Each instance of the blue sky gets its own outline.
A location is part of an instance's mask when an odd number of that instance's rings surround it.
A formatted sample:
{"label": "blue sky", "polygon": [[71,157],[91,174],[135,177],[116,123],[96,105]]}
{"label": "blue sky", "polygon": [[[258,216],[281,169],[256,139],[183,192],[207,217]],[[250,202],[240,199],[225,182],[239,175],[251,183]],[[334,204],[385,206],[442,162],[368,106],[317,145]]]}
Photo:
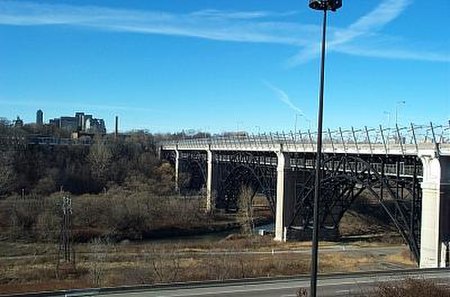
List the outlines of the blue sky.
{"label": "blue sky", "polygon": [[[120,130],[145,129],[154,132],[167,132],[194,129],[216,132],[242,130],[253,132],[293,130],[297,121],[297,129],[315,128],[316,124],[320,45],[322,14],[308,8],[308,1],[216,0],[89,1],[85,0],[12,1],[4,0],[0,2],[0,116],[12,119],[18,115],[27,122],[34,122],[36,109],[43,109],[45,120],[83,110],[105,120],[109,130],[113,129],[114,115],[120,116]],[[450,1],[396,0],[344,1],[343,8],[329,17],[324,126],[332,128],[394,125],[396,116],[399,124],[436,122],[444,125],[450,118],[450,32],[448,24]]]}

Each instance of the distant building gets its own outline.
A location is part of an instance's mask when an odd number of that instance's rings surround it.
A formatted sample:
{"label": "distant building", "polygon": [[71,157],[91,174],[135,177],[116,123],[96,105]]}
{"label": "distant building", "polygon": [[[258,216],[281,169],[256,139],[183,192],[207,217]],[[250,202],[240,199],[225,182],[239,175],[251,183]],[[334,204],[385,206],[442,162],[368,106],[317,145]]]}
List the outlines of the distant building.
{"label": "distant building", "polygon": [[19,116],[17,116],[17,118],[14,122],[14,127],[23,127],[24,123],[22,119],[21,120]]}
{"label": "distant building", "polygon": [[78,127],[77,131],[84,131],[85,129],[85,123],[86,119],[85,118],[85,114],[82,112],[77,112],[75,113],[75,117],[77,120],[77,127]]}
{"label": "distant building", "polygon": [[77,118],[64,116],[65,117],[60,117],[60,128],[71,132],[73,131],[77,131],[78,129],[78,123]]}
{"label": "distant building", "polygon": [[52,119],[50,120],[50,124],[70,132],[83,132],[95,134],[106,134],[106,129],[105,124],[103,119],[99,119],[95,118],[91,115],[86,114],[83,112],[76,112],[74,117],[63,117]]}
{"label": "distant building", "polygon": [[105,124],[103,119],[88,118],[86,121],[85,126],[85,131],[90,133],[99,134],[104,134],[106,133],[106,129]]}
{"label": "distant building", "polygon": [[49,124],[57,127],[60,127],[60,118],[54,118],[56,119],[51,119],[49,120]]}
{"label": "distant building", "polygon": [[36,123],[37,125],[42,126],[43,124],[43,111],[40,109],[39,109],[36,114]]}

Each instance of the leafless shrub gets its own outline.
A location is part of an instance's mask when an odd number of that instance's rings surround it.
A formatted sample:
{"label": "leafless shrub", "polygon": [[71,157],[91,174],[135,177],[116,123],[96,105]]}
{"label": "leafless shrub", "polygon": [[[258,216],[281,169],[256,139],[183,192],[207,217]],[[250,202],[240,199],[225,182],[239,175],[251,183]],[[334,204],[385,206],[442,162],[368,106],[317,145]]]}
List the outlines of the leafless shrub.
{"label": "leafless shrub", "polygon": [[[78,196],[73,196],[73,233],[75,241],[87,242],[91,239],[97,237],[141,239],[152,234],[157,230],[186,229],[208,225],[207,216],[201,206],[202,200],[197,197],[163,196],[157,196],[149,191],[133,192],[124,188],[114,187],[111,191],[101,194],[86,194]],[[6,230],[0,235],[9,238],[31,238],[46,241],[57,238],[60,227],[57,223],[57,219],[61,216],[60,200],[64,193],[56,193],[44,198],[34,194],[23,197],[16,195],[0,200],[0,230]]]}
{"label": "leafless shrub", "polygon": [[149,252],[152,253],[146,257],[146,261],[150,263],[152,270],[155,282],[164,283],[177,281],[181,270],[181,265],[180,267],[181,260],[180,256],[175,252],[175,249],[171,250],[157,250],[153,249]]}
{"label": "leafless shrub", "polygon": [[46,210],[38,215],[36,225],[36,233],[39,238],[44,241],[53,241],[58,238],[59,231],[61,222],[60,224],[61,219],[56,215],[50,211]]}
{"label": "leafless shrub", "polygon": [[10,198],[5,201],[4,206],[8,208],[7,213],[9,220],[8,224],[10,237],[15,238],[32,236],[33,231],[33,227],[35,226],[39,214],[42,210],[44,206],[43,201],[29,197],[22,198],[15,196]]}
{"label": "leafless shrub", "polygon": [[308,295],[308,290],[305,288],[299,288],[296,293],[296,296],[299,297],[308,297],[309,293]]}
{"label": "leafless shrub", "polygon": [[135,239],[142,239],[143,233],[151,228],[151,224],[153,220],[152,212],[145,200],[147,198],[136,194],[130,197],[125,197],[119,202],[116,198],[111,206],[111,217],[109,218],[111,222],[110,226],[113,228],[114,232],[117,232],[121,234],[126,234],[128,238]]}
{"label": "leafless shrub", "polygon": [[425,297],[423,296],[432,297],[450,297],[450,287],[445,287],[437,286],[432,280],[420,279],[405,279],[407,280],[396,282],[388,282],[379,284],[374,291],[368,293],[364,296],[391,297]]}
{"label": "leafless shrub", "polygon": [[230,258],[230,256],[224,253],[225,254],[212,254],[208,256],[208,277],[215,280],[222,280],[229,279],[230,277],[230,273],[232,270]]}
{"label": "leafless shrub", "polygon": [[103,285],[104,283],[106,271],[106,265],[108,253],[110,248],[111,248],[110,243],[106,240],[96,238],[91,241],[89,247],[90,253],[90,257],[88,265],[89,265],[89,274],[92,285],[99,287]]}

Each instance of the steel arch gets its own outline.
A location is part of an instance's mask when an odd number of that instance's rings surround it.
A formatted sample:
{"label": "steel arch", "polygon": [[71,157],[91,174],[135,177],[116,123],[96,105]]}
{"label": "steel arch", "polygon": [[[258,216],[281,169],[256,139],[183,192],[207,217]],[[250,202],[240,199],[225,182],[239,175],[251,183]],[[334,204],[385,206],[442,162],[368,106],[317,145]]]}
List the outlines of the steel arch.
{"label": "steel arch", "polygon": [[[394,177],[385,175],[383,170],[384,158],[368,158],[364,159],[358,156],[339,155],[326,155],[322,164],[322,174],[320,208],[319,215],[321,227],[325,229],[337,229],[341,218],[358,196],[366,190],[377,199],[410,248],[415,258],[419,260],[420,220],[420,202],[421,196],[419,180],[415,169],[412,179],[405,182],[405,178],[400,179],[398,174]],[[312,208],[314,189],[313,169],[302,168],[311,174],[300,186],[300,195],[297,195],[293,218],[287,228],[304,230],[312,228]],[[381,164],[381,173],[374,169],[373,163]],[[415,168],[420,160],[414,159]]]}
{"label": "steel arch", "polygon": [[206,170],[206,155],[196,152],[195,153],[183,154],[180,159],[180,173],[188,174],[187,179],[184,184],[180,186],[182,192],[189,190],[200,191],[206,184],[207,177]]}
{"label": "steel arch", "polygon": [[[217,161],[219,174],[218,194],[215,205],[219,208],[224,208],[228,210],[237,209],[239,193],[242,185],[247,185],[252,187],[254,191],[262,194],[267,198],[271,210],[274,215],[275,207],[276,171],[271,164],[264,165],[263,159],[271,157],[266,156],[254,155],[250,153],[239,153],[235,154],[230,154],[219,156]],[[221,159],[226,159],[226,162],[222,162]]]}

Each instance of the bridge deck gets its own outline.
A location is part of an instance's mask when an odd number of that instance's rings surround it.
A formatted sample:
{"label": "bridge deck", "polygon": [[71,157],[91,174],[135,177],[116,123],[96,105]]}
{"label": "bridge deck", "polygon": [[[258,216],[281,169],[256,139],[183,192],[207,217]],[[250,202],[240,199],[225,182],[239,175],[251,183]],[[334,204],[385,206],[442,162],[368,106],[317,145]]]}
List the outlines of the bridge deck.
{"label": "bridge deck", "polygon": [[[439,155],[450,155],[450,125],[443,125],[437,126],[430,123],[430,125],[420,126],[411,124],[410,127],[402,127],[371,129],[366,128],[357,130],[353,128],[346,130],[339,129],[334,131],[329,130],[322,132],[323,144],[323,152],[335,154],[358,154],[381,155],[418,155],[420,151],[426,151],[433,152]],[[300,132],[296,133],[274,133],[254,135],[249,135],[244,132],[229,136],[216,136],[200,139],[186,139],[161,143],[161,149],[166,150],[201,150],[224,151],[272,151],[295,152],[315,153],[317,146],[315,141],[317,134],[309,131],[304,133]]]}
{"label": "bridge deck", "polygon": [[[239,140],[241,141],[218,141],[216,142],[212,139],[194,139],[168,143],[164,143],[160,146],[164,150],[191,150],[196,151],[200,150],[223,151],[258,151],[262,152],[269,151],[299,152],[308,153],[316,153],[316,144],[312,143],[284,142],[270,142]],[[379,155],[418,155],[420,151],[439,151],[439,155],[450,155],[450,144],[441,144],[437,145],[433,143],[424,143],[416,145],[412,144],[390,144],[386,145],[380,144],[360,144],[356,145],[340,144],[335,144],[325,143],[322,150],[324,153],[337,154],[356,154]]]}

